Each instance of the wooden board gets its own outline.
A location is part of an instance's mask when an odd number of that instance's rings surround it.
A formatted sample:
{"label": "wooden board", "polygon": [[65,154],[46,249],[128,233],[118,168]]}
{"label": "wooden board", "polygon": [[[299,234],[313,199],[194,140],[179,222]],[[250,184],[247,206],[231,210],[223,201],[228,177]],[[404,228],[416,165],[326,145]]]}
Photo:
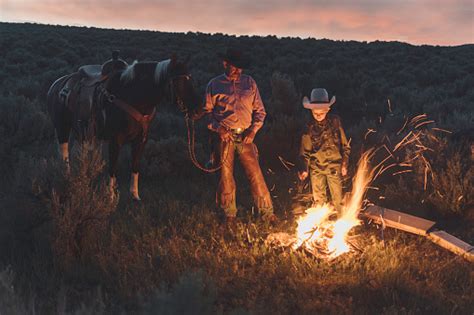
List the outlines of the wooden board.
{"label": "wooden board", "polygon": [[468,260],[474,263],[474,246],[467,243],[444,231],[435,231],[429,233],[428,238],[437,244],[457,254],[462,256]]}
{"label": "wooden board", "polygon": [[428,231],[436,224],[436,222],[428,220],[418,217],[401,212],[385,208],[378,206],[374,205],[368,207],[365,211],[361,213],[361,216],[371,219],[380,224],[385,224],[386,226],[395,228],[412,233],[420,235],[427,235]]}

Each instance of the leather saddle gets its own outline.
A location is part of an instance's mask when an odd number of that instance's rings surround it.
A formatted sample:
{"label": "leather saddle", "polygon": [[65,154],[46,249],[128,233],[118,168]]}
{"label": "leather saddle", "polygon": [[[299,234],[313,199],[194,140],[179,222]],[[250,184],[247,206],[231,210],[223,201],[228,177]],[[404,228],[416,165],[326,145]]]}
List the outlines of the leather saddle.
{"label": "leather saddle", "polygon": [[101,129],[105,123],[104,107],[106,103],[104,85],[109,76],[114,72],[126,69],[128,65],[124,60],[119,59],[119,51],[112,51],[112,58],[101,65],[86,65],[79,67],[78,71],[68,76],[59,93],[61,99],[65,107],[69,109],[73,114],[74,121],[81,125],[86,126],[91,122],[96,124],[100,137]]}
{"label": "leather saddle", "polygon": [[77,72],[70,74],[63,86],[60,90],[59,94],[64,106],[71,111],[76,125],[83,129],[88,127],[91,122],[95,124],[100,129],[104,124],[104,118],[103,111],[105,104],[102,97],[103,85],[108,77],[101,74],[101,65],[86,65],[80,67]]}
{"label": "leather saddle", "polygon": [[79,75],[82,77],[84,83],[87,84],[92,85],[101,81],[106,78],[104,77],[102,73],[102,66],[100,65],[84,65],[86,66],[81,66],[78,70]]}

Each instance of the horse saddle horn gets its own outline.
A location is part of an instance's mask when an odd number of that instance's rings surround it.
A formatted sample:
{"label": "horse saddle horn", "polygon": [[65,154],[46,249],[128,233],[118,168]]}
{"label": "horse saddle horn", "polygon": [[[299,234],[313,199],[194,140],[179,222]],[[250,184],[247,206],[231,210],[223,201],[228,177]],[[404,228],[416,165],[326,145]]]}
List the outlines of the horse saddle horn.
{"label": "horse saddle horn", "polygon": [[109,60],[105,62],[102,66],[101,71],[101,75],[103,76],[107,76],[114,72],[124,70],[128,67],[128,63],[125,61],[119,58],[119,56],[120,52],[118,50],[114,50],[113,52],[112,50],[112,59]]}

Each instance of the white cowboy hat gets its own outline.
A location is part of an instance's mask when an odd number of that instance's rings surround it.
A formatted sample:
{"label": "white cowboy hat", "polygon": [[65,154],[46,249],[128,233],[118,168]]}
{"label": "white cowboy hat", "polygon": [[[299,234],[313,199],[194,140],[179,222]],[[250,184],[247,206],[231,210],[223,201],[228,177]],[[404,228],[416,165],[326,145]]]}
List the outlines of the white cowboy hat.
{"label": "white cowboy hat", "polygon": [[310,109],[325,110],[329,110],[332,105],[336,102],[336,97],[334,96],[333,95],[330,101],[329,100],[328,94],[325,88],[316,88],[312,90],[311,95],[311,99],[310,101],[306,95],[303,99],[302,103],[304,108]]}

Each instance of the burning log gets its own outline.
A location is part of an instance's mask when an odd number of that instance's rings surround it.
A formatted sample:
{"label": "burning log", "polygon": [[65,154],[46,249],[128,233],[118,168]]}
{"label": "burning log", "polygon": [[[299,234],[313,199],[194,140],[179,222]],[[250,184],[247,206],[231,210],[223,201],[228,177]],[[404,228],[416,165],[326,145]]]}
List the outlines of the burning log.
{"label": "burning log", "polygon": [[269,234],[265,241],[265,245],[272,247],[291,247],[297,240],[297,238],[287,233],[281,232],[277,232],[279,233],[273,233]]}

